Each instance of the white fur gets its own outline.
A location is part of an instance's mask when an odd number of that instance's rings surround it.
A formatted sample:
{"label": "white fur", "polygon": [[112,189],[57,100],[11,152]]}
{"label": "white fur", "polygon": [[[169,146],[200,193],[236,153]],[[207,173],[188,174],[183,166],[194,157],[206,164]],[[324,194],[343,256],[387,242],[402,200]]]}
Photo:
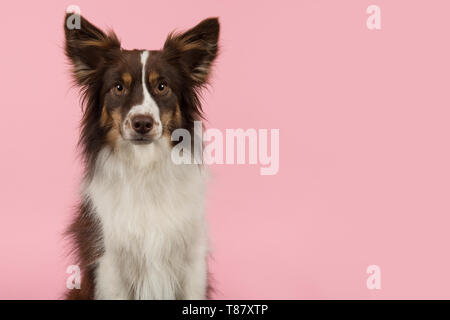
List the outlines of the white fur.
{"label": "white fur", "polygon": [[205,299],[207,280],[206,260],[207,256],[207,235],[203,210],[204,176],[203,168],[195,165],[175,165],[170,158],[170,148],[167,140],[163,138],[148,145],[134,145],[124,140],[120,139],[118,148],[114,151],[107,147],[100,152],[92,181],[86,182],[84,194],[93,204],[94,212],[101,221],[105,254],[99,259],[96,274],[95,299]]}

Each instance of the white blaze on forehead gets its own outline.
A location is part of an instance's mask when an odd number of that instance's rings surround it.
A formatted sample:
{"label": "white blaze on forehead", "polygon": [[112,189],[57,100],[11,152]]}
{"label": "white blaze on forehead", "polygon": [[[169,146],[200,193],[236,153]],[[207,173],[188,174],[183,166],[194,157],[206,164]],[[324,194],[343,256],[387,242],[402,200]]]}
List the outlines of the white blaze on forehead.
{"label": "white blaze on forehead", "polygon": [[134,115],[152,115],[154,122],[154,129],[156,132],[158,137],[162,134],[162,126],[159,113],[159,108],[157,104],[151,96],[147,88],[146,83],[146,65],[148,58],[149,52],[145,50],[141,53],[142,75],[142,81],[143,101],[141,104],[133,106],[128,113],[127,118],[130,119]]}

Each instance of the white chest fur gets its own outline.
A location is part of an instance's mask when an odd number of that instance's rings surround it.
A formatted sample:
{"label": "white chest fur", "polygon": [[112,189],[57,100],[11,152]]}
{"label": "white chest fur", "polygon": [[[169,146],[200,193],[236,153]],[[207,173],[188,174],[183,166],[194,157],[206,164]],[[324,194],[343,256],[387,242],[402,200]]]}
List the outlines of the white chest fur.
{"label": "white chest fur", "polygon": [[95,297],[99,299],[147,299],[204,298],[206,283],[207,236],[203,210],[204,180],[203,169],[195,165],[176,165],[171,162],[168,143],[162,140],[145,146],[121,145],[116,152],[106,149],[101,151],[98,158],[94,175],[84,189],[84,194],[91,201],[94,211],[101,223],[105,254],[99,259],[96,274]]}

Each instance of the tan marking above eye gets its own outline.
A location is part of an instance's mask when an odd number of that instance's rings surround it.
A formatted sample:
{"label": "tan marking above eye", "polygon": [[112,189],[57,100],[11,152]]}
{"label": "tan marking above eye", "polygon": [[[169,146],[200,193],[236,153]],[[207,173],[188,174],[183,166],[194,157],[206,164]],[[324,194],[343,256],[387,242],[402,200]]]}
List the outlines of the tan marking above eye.
{"label": "tan marking above eye", "polygon": [[159,78],[159,74],[155,71],[151,71],[149,75],[149,81],[151,84],[155,83],[158,79]]}
{"label": "tan marking above eye", "polygon": [[156,71],[152,70],[149,75],[149,82],[154,89],[153,90],[154,94],[159,95],[165,95],[169,93],[170,89],[170,88],[165,80],[162,80],[160,76]]}
{"label": "tan marking above eye", "polygon": [[125,85],[128,87],[130,86],[132,81],[132,77],[130,73],[126,72],[122,74],[122,79]]}

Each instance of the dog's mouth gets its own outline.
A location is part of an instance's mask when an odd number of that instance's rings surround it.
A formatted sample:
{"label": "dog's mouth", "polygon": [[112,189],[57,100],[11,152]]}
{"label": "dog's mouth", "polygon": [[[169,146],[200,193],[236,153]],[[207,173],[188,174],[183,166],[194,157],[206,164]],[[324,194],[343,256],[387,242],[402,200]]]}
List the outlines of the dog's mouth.
{"label": "dog's mouth", "polygon": [[153,138],[144,136],[140,136],[142,137],[135,137],[127,140],[131,143],[137,145],[144,145],[149,144],[153,142]]}

